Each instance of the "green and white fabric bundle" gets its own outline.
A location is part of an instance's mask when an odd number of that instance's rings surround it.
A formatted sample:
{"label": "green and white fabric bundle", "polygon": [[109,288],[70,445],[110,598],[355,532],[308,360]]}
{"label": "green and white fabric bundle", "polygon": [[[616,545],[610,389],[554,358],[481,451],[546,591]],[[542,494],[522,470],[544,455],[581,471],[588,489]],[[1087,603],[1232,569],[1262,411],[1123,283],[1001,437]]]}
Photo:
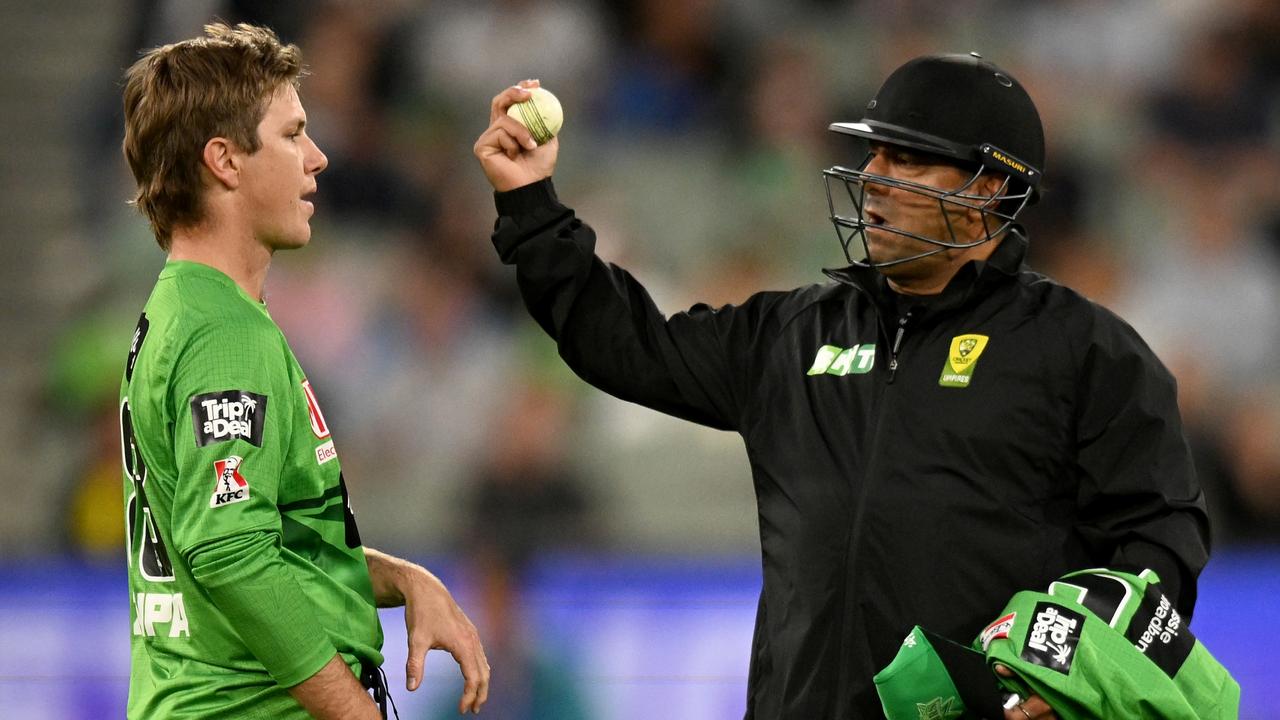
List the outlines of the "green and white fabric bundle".
{"label": "green and white fabric bundle", "polygon": [[973,656],[956,662],[953,650],[936,651],[947,642],[916,627],[895,659],[875,679],[889,720],[956,719],[991,717],[988,703],[982,711],[954,677],[971,674],[972,659],[980,655],[987,665],[1002,664],[1015,672],[1011,678],[988,676],[1007,691],[1043,697],[1061,720],[1107,719],[1178,720],[1233,720],[1238,717],[1240,688],[1228,672],[1191,633],[1184,620],[1160,590],[1156,574],[1148,570],[1139,574],[1103,569],[1073,572],[1050,584],[1047,592],[1025,591],[1017,593],[972,644]]}

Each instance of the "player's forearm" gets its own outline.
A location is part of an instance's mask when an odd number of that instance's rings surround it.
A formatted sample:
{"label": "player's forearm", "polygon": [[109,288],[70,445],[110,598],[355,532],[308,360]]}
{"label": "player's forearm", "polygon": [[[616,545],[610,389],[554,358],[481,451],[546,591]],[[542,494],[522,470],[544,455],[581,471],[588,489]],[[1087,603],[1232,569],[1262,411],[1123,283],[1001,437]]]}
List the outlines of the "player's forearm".
{"label": "player's forearm", "polygon": [[381,714],[371,698],[355,677],[340,655],[335,654],[323,668],[306,680],[290,688],[289,692],[314,719],[321,720],[335,720],[356,719],[381,720]]}
{"label": "player's forearm", "polygon": [[425,568],[405,560],[391,556],[369,547],[364,547],[364,554],[368,567],[375,600],[378,607],[398,607],[404,605],[405,599],[402,589],[406,580],[415,572],[426,572]]}

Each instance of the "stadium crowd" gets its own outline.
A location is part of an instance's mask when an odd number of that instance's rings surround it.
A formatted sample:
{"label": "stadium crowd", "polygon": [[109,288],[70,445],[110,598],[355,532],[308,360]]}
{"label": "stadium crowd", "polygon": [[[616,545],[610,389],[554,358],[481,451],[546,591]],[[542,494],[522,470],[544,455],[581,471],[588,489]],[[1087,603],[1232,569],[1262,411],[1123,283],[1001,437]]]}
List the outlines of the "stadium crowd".
{"label": "stadium crowd", "polygon": [[[859,161],[826,124],[857,119],[879,80],[905,59],[924,52],[978,52],[1017,72],[1041,109],[1050,139],[1044,199],[1025,216],[1031,237],[1031,264],[1119,312],[1145,336],[1178,377],[1183,416],[1215,522],[1215,545],[1280,539],[1280,180],[1280,6],[1268,0],[1094,2],[989,0],[864,2],[480,0],[465,2],[150,2],[139,3],[112,67],[126,68],[135,49],[193,35],[211,17],[267,23],[302,48],[312,74],[302,84],[311,133],[330,160],[320,186],[311,248],[277,257],[268,288],[270,311],[291,340],[334,429],[363,533],[370,544],[405,553],[447,552],[480,537],[517,567],[538,552],[578,548],[643,552],[752,552],[755,507],[738,440],[603,398],[566,373],[521,307],[509,269],[499,263],[488,240],[494,215],[490,193],[470,154],[495,91],[533,76],[558,95],[567,111],[556,182],[601,233],[601,253],[633,269],[669,313],[698,302],[739,303],[750,290],[823,281],[819,269],[845,262],[827,216],[821,169]],[[126,203],[132,188],[119,151],[118,89],[112,84],[80,110],[95,117],[95,130],[78,138],[91,181],[81,187],[83,233],[93,241],[98,268],[70,268],[83,306],[50,349],[44,403],[31,416],[73,450],[43,469],[62,490],[64,508],[29,508],[69,518],[65,527],[50,526],[46,545],[116,559],[123,537],[115,398],[137,306],[164,261],[142,220]]]}

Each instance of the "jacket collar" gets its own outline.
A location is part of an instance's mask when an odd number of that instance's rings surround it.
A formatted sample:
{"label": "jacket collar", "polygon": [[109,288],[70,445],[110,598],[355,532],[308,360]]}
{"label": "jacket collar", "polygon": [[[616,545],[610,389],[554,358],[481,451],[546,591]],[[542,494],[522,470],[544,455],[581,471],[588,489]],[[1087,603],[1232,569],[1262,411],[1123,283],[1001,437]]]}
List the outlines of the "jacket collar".
{"label": "jacket collar", "polygon": [[[1023,264],[1028,246],[1028,240],[1024,230],[1015,224],[1009,231],[996,249],[986,261],[970,261],[958,270],[934,303],[930,304],[931,313],[958,307],[977,294],[983,294],[996,285],[1017,275]],[[894,309],[896,305],[895,295],[882,274],[871,266],[851,265],[843,268],[823,270],[824,274],[836,281],[851,285],[865,293],[883,309]]]}

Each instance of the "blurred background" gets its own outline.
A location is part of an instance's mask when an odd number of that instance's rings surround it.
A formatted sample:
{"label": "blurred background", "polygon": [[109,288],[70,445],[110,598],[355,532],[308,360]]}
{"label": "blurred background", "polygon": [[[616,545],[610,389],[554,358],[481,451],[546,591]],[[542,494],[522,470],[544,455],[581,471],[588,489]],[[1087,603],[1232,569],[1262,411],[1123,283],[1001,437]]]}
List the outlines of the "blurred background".
{"label": "blurred background", "polygon": [[[533,76],[560,97],[566,111],[556,183],[561,197],[600,232],[600,254],[633,270],[665,310],[742,301],[752,292],[821,281],[820,268],[845,264],[828,217],[820,170],[858,161],[826,124],[854,119],[890,70],[919,53],[977,51],[1016,74],[1040,106],[1049,140],[1045,200],[1028,214],[1032,265],[1130,319],[1178,376],[1183,415],[1215,523],[1215,549],[1192,628],[1243,684],[1245,718],[1275,717],[1280,677],[1267,653],[1280,621],[1280,207],[1280,4],[1272,0],[844,0],[519,0],[322,2],[294,0],[52,0],[0,8],[0,132],[0,209],[3,213],[0,369],[0,710],[6,717],[121,717],[127,688],[129,629],[116,406],[119,380],[138,313],[164,261],[143,219],[127,205],[133,186],[121,154],[120,76],[142,49],[196,35],[210,18],[265,23],[302,48],[311,71],[302,88],[311,133],[328,156],[309,248],[276,257],[267,286],[270,310],[291,341],[333,428],[365,542],[436,569],[480,627],[495,670],[488,718],[741,718],[751,631],[760,579],[754,496],[740,439],[670,419],[592,391],[568,372],[520,306],[512,272],[498,262],[488,239],[494,217],[490,191],[470,151],[497,91]],[[450,659],[433,656],[423,690],[395,693],[402,718],[454,717],[461,681]],[[391,688],[403,687],[404,636],[399,612],[384,613]]]}

